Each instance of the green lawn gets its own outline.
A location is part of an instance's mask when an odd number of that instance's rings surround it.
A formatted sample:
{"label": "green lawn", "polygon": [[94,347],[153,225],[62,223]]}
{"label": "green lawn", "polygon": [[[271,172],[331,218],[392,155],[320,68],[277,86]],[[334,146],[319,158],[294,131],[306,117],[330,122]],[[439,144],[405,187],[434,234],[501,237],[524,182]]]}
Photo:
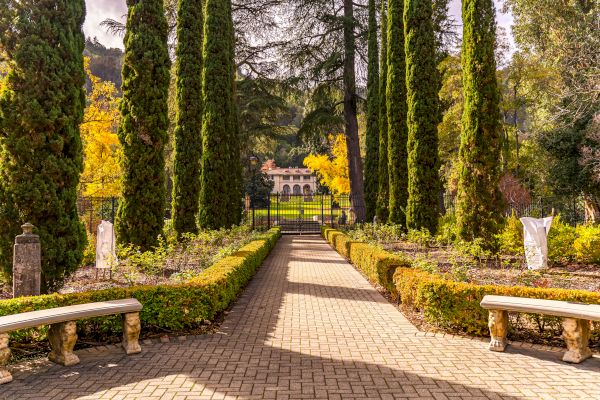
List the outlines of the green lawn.
{"label": "green lawn", "polygon": [[[308,219],[312,220],[316,216],[320,222],[322,213],[326,220],[329,220],[332,214],[333,214],[334,219],[340,218],[343,209],[348,214],[349,207],[337,208],[331,209],[331,205],[328,198],[326,198],[322,209],[321,200],[311,201],[301,201],[297,198],[289,202],[277,202],[276,200],[272,200],[270,210],[272,219],[275,219],[279,215],[280,219],[296,219],[301,218],[306,220]],[[269,211],[266,209],[255,209],[255,217],[266,217]]]}

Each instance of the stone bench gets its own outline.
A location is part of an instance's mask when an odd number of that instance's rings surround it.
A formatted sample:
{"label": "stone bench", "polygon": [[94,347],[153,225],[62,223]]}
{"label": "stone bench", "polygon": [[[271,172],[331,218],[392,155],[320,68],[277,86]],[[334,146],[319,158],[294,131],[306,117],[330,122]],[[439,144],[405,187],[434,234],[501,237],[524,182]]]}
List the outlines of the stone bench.
{"label": "stone bench", "polygon": [[29,312],[0,317],[0,384],[12,381],[12,376],[5,368],[10,358],[9,337],[8,332],[24,329],[38,327],[44,325],[50,325],[48,335],[51,351],[48,356],[50,361],[66,366],[70,366],[79,363],[79,358],[72,352],[77,339],[76,326],[76,320],[118,314],[123,314],[123,341],[122,345],[127,354],[139,353],[141,349],[138,341],[141,328],[139,313],[143,307],[137,299],[125,299],[119,300],[90,303],[49,309]]}
{"label": "stone bench", "polygon": [[503,352],[507,344],[508,312],[519,312],[548,315],[563,318],[563,337],[566,343],[567,351],[563,357],[563,361],[574,363],[579,363],[592,356],[592,354],[588,346],[591,321],[600,321],[600,305],[528,298],[486,295],[481,302],[481,307],[489,310],[489,326],[491,338],[489,350]]}

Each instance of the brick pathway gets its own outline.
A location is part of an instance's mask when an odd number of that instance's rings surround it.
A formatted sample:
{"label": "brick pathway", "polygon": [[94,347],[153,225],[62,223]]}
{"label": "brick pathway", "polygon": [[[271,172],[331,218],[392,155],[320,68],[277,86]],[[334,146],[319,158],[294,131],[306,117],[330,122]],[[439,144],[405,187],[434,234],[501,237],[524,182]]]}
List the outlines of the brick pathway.
{"label": "brick pathway", "polygon": [[421,334],[357,272],[317,236],[283,238],[225,320],[218,334],[159,341],[144,345],[142,354],[128,357],[114,347],[79,352],[81,364],[66,369],[46,362],[24,363],[13,367],[15,381],[0,388],[0,399],[219,399],[223,398],[385,399],[399,398],[430,399],[583,399],[600,398],[600,358],[595,358],[577,366],[561,363],[560,353],[513,347],[505,353],[490,353],[482,341],[448,337],[428,337]]}

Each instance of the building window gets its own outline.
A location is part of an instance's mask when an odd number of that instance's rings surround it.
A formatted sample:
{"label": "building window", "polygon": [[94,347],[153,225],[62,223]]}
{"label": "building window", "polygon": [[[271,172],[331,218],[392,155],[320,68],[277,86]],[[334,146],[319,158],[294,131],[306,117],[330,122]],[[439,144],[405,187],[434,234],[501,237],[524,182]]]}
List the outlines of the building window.
{"label": "building window", "polygon": [[294,185],[293,190],[293,194],[296,195],[301,195],[301,189],[300,185]]}
{"label": "building window", "polygon": [[294,176],[293,179],[295,181],[299,181],[301,179],[300,176]]}
{"label": "building window", "polygon": [[289,185],[284,185],[283,188],[283,194],[285,195],[289,195],[291,190]]}
{"label": "building window", "polygon": [[307,175],[305,175],[304,178],[304,180],[310,180],[311,178],[311,176]]}
{"label": "building window", "polygon": [[283,176],[282,179],[286,181],[289,181],[290,180],[290,176]]}

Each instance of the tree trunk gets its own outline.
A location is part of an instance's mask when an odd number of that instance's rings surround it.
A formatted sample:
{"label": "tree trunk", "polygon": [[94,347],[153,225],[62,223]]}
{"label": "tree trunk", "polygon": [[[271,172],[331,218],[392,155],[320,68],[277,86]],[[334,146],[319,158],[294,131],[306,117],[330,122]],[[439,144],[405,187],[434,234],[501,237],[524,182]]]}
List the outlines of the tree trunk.
{"label": "tree trunk", "polygon": [[344,107],[345,129],[347,141],[347,145],[352,206],[356,217],[356,222],[365,222],[366,214],[364,195],[364,187],[362,171],[362,161],[360,153],[360,147],[357,116],[357,106],[355,72],[355,45],[353,4],[352,0],[344,0],[344,47],[345,53],[343,82],[344,80]]}
{"label": "tree trunk", "polygon": [[584,196],[585,218],[585,222],[595,224],[600,222],[600,199],[594,195],[586,194]]}

